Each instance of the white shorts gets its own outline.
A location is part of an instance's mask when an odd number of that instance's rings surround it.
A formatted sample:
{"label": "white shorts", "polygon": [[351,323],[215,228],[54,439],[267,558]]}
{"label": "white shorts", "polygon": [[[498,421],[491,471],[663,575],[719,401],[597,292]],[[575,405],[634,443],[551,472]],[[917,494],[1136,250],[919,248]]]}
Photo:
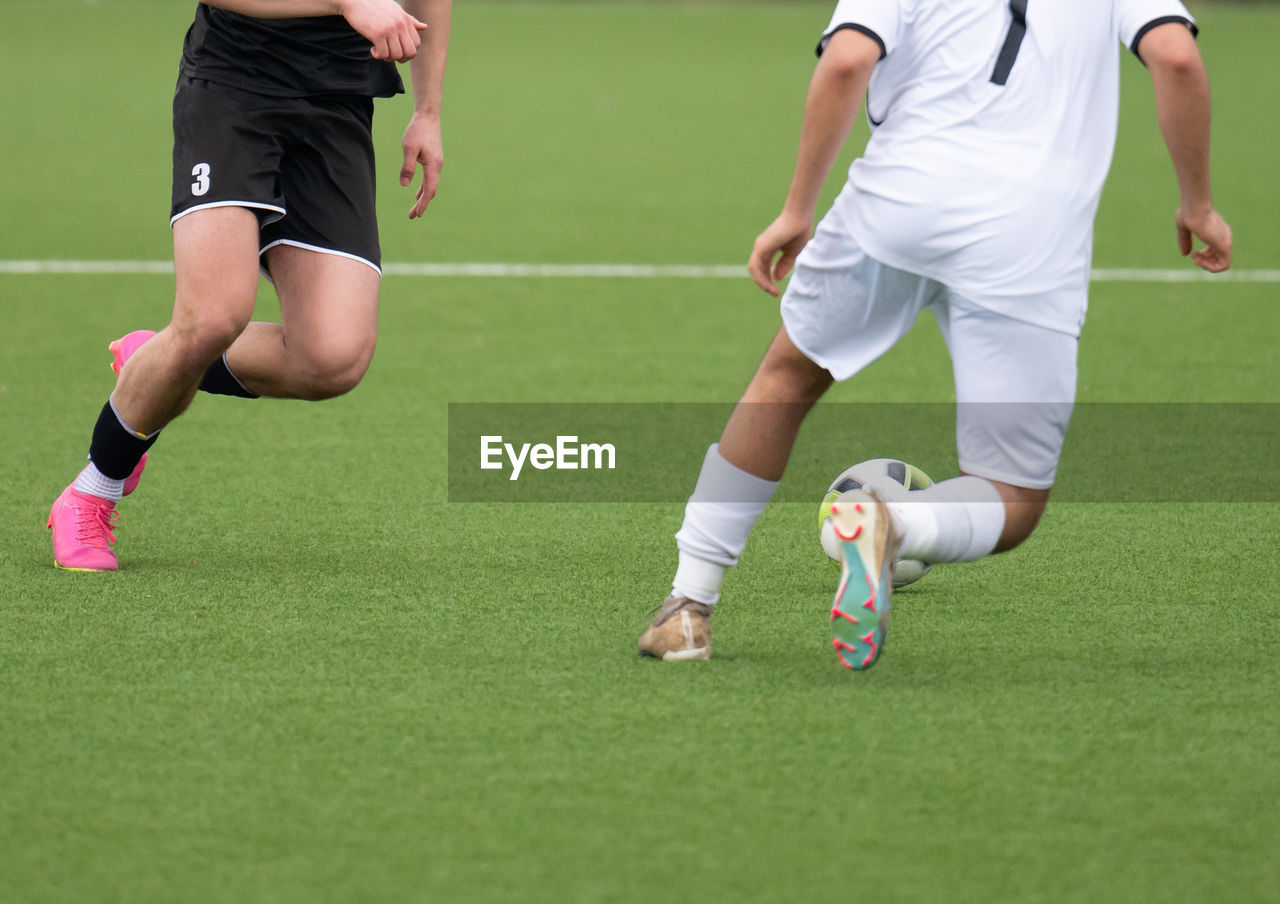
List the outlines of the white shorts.
{"label": "white shorts", "polygon": [[1075,397],[1078,337],[999,314],[933,280],[884,265],[863,253],[834,214],[828,214],[799,256],[794,274],[781,300],[782,321],[796,348],[842,382],[882,356],[907,333],[922,310],[929,309],[934,315],[952,358],[957,404],[957,447],[962,472],[1025,488],[1048,489],[1053,483]]}

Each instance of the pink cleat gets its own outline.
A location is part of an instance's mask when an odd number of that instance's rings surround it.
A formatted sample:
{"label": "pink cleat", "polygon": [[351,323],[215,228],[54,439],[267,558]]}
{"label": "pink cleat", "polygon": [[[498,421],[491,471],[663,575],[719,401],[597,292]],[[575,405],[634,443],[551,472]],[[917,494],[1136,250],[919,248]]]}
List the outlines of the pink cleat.
{"label": "pink cleat", "polygon": [[[157,334],[153,330],[136,330],[110,343],[108,348],[113,357],[111,368],[118,378],[127,360],[147,341]],[[123,494],[130,495],[137,487],[146,464],[148,454],[144,453],[137,466],[125,480]]]}
{"label": "pink cleat", "polygon": [[146,465],[148,453],[144,453],[135,468],[125,480],[123,488],[123,495],[127,496],[134,492],[138,485],[143,471]]}
{"label": "pink cleat", "polygon": [[73,485],[67,487],[53,504],[46,527],[53,530],[52,539],[55,563],[58,567],[75,571],[118,571],[118,561],[111,549],[118,515],[113,501],[77,491]]}
{"label": "pink cleat", "polygon": [[127,360],[136,352],[138,348],[155,335],[155,331],[147,330],[136,330],[110,343],[108,347],[113,357],[111,368],[118,378]]}

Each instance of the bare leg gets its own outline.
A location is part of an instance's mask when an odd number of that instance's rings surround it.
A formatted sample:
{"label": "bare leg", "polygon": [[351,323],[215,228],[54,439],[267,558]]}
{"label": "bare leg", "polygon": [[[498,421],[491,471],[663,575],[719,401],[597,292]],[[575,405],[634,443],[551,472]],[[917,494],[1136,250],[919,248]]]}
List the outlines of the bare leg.
{"label": "bare leg", "polygon": [[[707,607],[716,602],[726,569],[736,563],[754,524],[772,496],[786,466],[799,429],[808,411],[832,382],[832,376],[801,354],[781,327],[725,427],[719,443],[708,450],[677,538],[679,565],[673,581],[673,599],[693,600]],[[681,615],[683,626],[689,617]],[[669,614],[660,616],[659,625]]]}
{"label": "bare leg", "polygon": [[122,370],[113,398],[122,419],[139,434],[151,434],[165,426],[187,408],[206,370],[239,335],[251,317],[256,298],[258,274],[258,223],[255,215],[245,208],[225,207],[196,211],[177,220],[173,229],[176,287],[173,316],[169,325],[137,350]]}
{"label": "bare leg", "polygon": [[1004,552],[1017,546],[1029,537],[1037,525],[1047,505],[1050,491],[1025,488],[987,479],[997,489],[1004,504],[1005,514],[1005,522],[994,552]]}
{"label": "bare leg", "polygon": [[804,418],[834,381],[830,374],[805,356],[792,342],[783,326],[779,329],[762,362],[735,408],[720,438],[720,453],[728,462],[755,476],[774,481],[781,479]]}
{"label": "bare leg", "polygon": [[239,380],[253,392],[267,397],[318,400],[345,394],[359,382],[368,368],[375,348],[380,275],[365,263],[334,255],[280,244],[268,252],[269,266],[282,309],[282,324],[251,322],[227,352],[227,364]]}

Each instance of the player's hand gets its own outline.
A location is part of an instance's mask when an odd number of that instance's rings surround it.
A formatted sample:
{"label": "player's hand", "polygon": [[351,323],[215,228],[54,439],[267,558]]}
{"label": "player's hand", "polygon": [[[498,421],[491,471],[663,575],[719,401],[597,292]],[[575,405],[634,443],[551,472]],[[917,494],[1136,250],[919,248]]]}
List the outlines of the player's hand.
{"label": "player's hand", "polygon": [[406,62],[415,56],[421,42],[420,32],[426,29],[427,25],[408,13],[394,0],[340,0],[342,15],[353,28],[372,43],[371,54],[375,59],[399,62]]}
{"label": "player's hand", "polygon": [[[1229,268],[1232,255],[1232,230],[1216,210],[1211,208],[1206,213],[1190,214],[1180,208],[1175,215],[1179,252],[1184,256],[1190,256],[1194,263],[1207,271],[1217,273]],[[1194,249],[1193,238],[1203,241],[1206,247],[1199,250]]]}
{"label": "player's hand", "polygon": [[812,236],[812,217],[795,215],[785,210],[756,238],[748,263],[748,270],[755,283],[763,290],[776,298],[781,294],[777,282],[785,278],[793,269],[797,256]]}
{"label": "player's hand", "polygon": [[400,174],[400,185],[407,187],[411,185],[418,166],[422,166],[423,178],[417,192],[415,203],[409,213],[409,218],[414,219],[422,216],[430,202],[436,195],[443,163],[440,117],[422,113],[414,113],[406,129],[402,140],[403,162]]}

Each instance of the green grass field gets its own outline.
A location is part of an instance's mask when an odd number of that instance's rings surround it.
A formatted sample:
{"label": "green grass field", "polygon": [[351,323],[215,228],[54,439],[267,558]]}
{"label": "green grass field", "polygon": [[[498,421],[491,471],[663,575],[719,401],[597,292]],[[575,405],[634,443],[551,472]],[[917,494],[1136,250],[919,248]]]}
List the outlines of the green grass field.
{"label": "green grass field", "polygon": [[[830,653],[826,614],[835,573],[818,548],[813,512],[826,487],[783,484],[793,501],[770,507],[725,587],[712,662],[675,667],[638,659],[634,642],[669,585],[681,503],[447,503],[449,402],[732,402],[776,327],[776,305],[743,279],[385,278],[378,357],[354,394],[318,405],[203,397],[157,444],[142,489],[122,505],[118,575],[55,571],[44,526],[48,505],[81,465],[94,417],[112,386],[105,344],[125,331],[167,322],[171,275],[0,274],[0,461],[0,902],[630,902],[634,901],[1269,902],[1280,896],[1280,570],[1274,560],[1280,505],[1274,502],[1060,502],[1018,552],[936,571],[896,598],[893,643],[875,670],[848,674]],[[406,99],[379,106],[384,259],[388,262],[738,264],[785,194],[814,44],[832,4],[461,3],[457,4],[447,92],[445,180],[425,222],[408,223],[409,193],[394,184]],[[4,0],[0,49],[0,260],[167,260],[169,103],[190,2]],[[1081,402],[1279,403],[1275,282],[1097,282],[1081,349]],[[1273,50],[1280,9],[1196,5],[1214,88],[1216,201],[1236,230],[1238,270],[1280,269]],[[1186,268],[1172,246],[1174,191],[1141,66],[1127,59],[1118,151],[1098,225],[1095,267]],[[831,402],[948,402],[951,369],[935,327],[923,321],[897,349],[831,396]],[[950,449],[876,449],[931,465]],[[263,287],[260,316],[276,317],[275,298]]]}

